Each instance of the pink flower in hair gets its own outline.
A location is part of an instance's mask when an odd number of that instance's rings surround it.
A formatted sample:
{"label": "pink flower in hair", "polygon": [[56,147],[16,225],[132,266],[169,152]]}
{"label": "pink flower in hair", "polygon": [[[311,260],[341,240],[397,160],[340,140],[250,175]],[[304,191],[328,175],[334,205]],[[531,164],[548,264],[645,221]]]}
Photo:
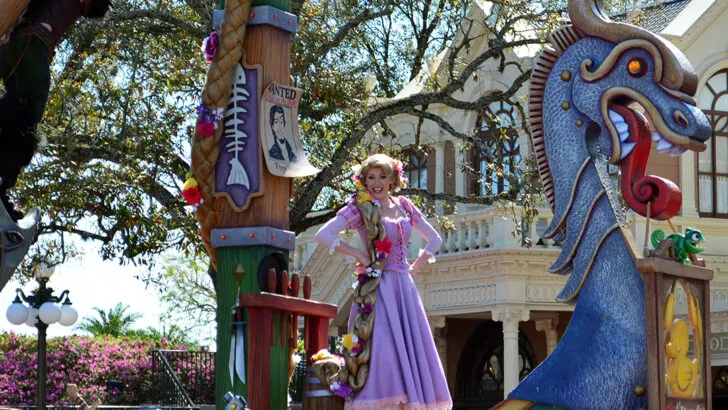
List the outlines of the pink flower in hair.
{"label": "pink flower in hair", "polygon": [[394,161],[394,165],[393,167],[395,171],[396,172],[401,176],[405,175],[404,174],[404,166],[402,162],[402,161],[395,159]]}

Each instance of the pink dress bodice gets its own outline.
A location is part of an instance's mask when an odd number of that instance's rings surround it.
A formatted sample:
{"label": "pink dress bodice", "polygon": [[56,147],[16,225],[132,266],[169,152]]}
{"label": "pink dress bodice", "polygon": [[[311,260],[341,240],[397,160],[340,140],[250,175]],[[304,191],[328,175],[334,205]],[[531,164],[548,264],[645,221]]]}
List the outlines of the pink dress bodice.
{"label": "pink dress bodice", "polygon": [[[387,237],[392,243],[391,252],[387,259],[383,270],[406,272],[410,266],[407,260],[407,253],[412,230],[416,230],[425,240],[427,244],[422,251],[432,256],[430,261],[434,261],[434,255],[442,243],[440,236],[424,217],[421,212],[408,198],[402,196],[393,198],[400,211],[406,216],[393,219],[383,217],[383,224],[386,230]],[[337,212],[337,216],[328,222],[317,232],[315,240],[333,251],[336,246],[342,242],[337,236],[342,229],[354,229],[358,231],[363,244],[367,240],[361,215],[354,203],[351,202]]]}
{"label": "pink dress bodice", "polygon": [[387,237],[392,243],[391,252],[387,259],[383,270],[400,271],[407,271],[409,267],[407,256],[409,241],[411,235],[412,227],[408,218],[401,217],[393,220],[385,218],[382,221],[387,233]]}

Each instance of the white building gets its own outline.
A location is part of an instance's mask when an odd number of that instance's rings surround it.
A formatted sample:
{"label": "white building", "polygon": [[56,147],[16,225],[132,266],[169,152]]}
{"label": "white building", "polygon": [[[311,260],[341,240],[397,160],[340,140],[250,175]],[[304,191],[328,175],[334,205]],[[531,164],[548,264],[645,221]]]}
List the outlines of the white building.
{"label": "white building", "polygon": [[[501,400],[517,383],[518,379],[543,360],[554,347],[565,330],[571,316],[572,306],[556,302],[554,298],[565,282],[566,278],[546,272],[561,248],[547,240],[537,240],[550,221],[550,209],[540,209],[538,219],[528,228],[535,241],[530,248],[522,247],[521,238],[513,235],[516,228],[513,209],[458,204],[456,214],[450,215],[456,227],[455,233],[443,233],[444,242],[437,261],[415,277],[432,327],[456,407],[482,409]],[[672,0],[644,11],[639,20],[649,29],[658,32],[678,46],[692,62],[700,79],[698,102],[713,124],[715,133],[707,151],[699,154],[689,152],[677,159],[652,152],[647,173],[664,176],[678,183],[683,193],[682,213],[672,221],[678,228],[695,227],[702,230],[707,239],[706,251],[701,255],[716,274],[711,286],[711,317],[714,408],[728,408],[728,245],[728,140],[728,0]],[[409,171],[411,184],[436,192],[464,195],[485,191],[463,169],[464,163],[481,170],[480,156],[463,150],[461,141],[453,138],[432,122],[425,121],[420,142],[430,146],[430,154],[413,160]],[[313,298],[338,305],[341,313],[331,324],[331,334],[345,331],[351,300],[351,274],[354,261],[338,254],[333,256],[313,241],[315,227],[298,236],[293,269],[310,274],[314,282]],[[496,115],[502,126],[516,126],[523,120],[509,104],[497,103],[486,108],[482,114],[465,113],[443,106],[430,106],[429,110],[446,118],[459,132],[468,133],[480,128],[482,138],[488,138],[489,130],[481,115]],[[493,67],[483,66],[456,98],[473,100],[495,90],[504,90],[518,74],[513,70],[500,73]],[[507,132],[509,139],[497,149],[497,155],[516,163],[528,154],[527,138],[515,127]],[[404,116],[387,121],[405,146],[414,142],[415,118]],[[631,214],[631,226],[637,243],[644,241],[645,219]],[[485,19],[488,14],[487,6],[477,0],[469,17]],[[485,171],[494,193],[502,189],[505,182]],[[421,84],[416,80],[403,89],[399,97],[418,92]],[[471,45],[470,55],[480,54],[488,41],[484,38]],[[435,60],[427,74],[440,74],[443,70]],[[415,257],[420,239],[414,237],[409,256]],[[669,229],[666,225],[652,223],[654,228]],[[522,99],[527,95],[527,87],[522,90]]]}

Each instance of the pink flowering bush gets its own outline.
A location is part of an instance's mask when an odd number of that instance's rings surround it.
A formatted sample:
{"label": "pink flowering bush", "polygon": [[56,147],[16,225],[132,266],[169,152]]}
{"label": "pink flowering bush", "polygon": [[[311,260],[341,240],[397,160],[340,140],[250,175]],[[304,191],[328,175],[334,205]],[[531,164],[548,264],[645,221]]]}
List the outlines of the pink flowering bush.
{"label": "pink flowering bush", "polygon": [[[151,374],[152,367],[151,349],[184,349],[184,346],[173,346],[164,339],[160,342],[128,338],[100,337],[96,338],[72,336],[49,339],[47,345],[47,385],[46,389],[48,404],[72,404],[65,397],[66,384],[73,383],[78,385],[80,393],[88,403],[99,399],[105,404],[119,404],[134,405],[152,402],[153,388]],[[37,359],[36,337],[20,336],[13,333],[1,333],[0,338],[0,405],[34,405],[36,401]],[[124,385],[123,392],[107,392],[106,385],[108,380],[118,380]]]}

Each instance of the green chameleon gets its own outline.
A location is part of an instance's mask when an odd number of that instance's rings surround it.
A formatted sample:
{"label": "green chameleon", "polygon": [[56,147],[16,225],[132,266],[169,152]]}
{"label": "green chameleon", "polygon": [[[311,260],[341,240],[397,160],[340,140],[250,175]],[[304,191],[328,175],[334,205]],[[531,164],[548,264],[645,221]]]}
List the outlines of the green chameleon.
{"label": "green chameleon", "polygon": [[[675,259],[684,264],[692,264],[689,258],[689,254],[696,254],[705,250],[697,245],[704,242],[704,238],[700,230],[689,228],[687,228],[684,235],[677,234],[677,233],[670,235],[666,238],[674,240],[675,255]],[[661,230],[655,230],[651,235],[651,241],[654,247],[657,247],[661,241],[665,240],[665,233]]]}

